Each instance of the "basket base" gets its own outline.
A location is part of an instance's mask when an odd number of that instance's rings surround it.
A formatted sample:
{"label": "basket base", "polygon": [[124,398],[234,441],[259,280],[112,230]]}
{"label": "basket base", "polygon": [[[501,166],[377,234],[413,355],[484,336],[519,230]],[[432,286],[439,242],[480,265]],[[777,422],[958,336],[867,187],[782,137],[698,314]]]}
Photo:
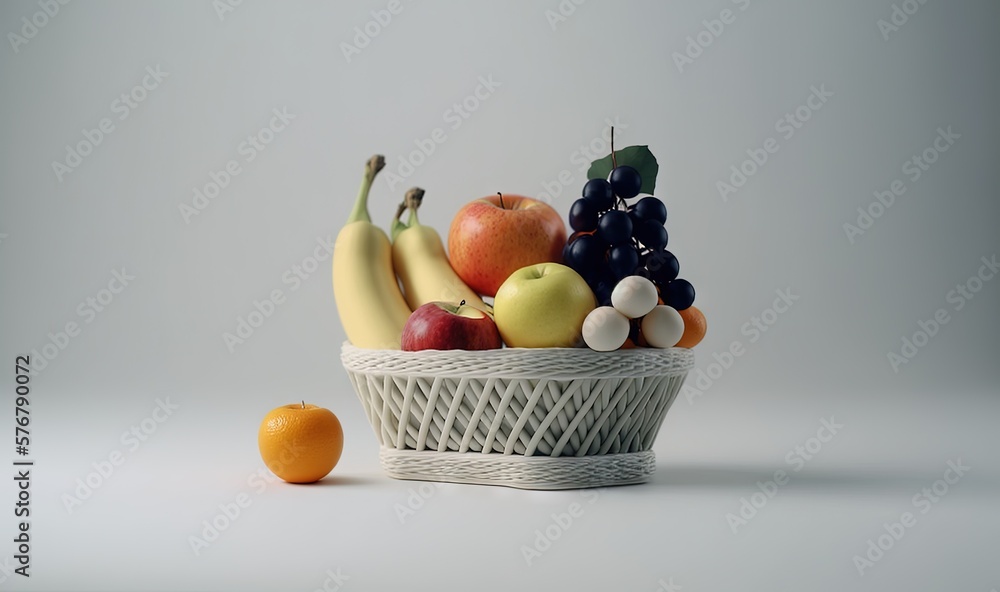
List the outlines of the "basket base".
{"label": "basket base", "polygon": [[380,463],[387,475],[395,479],[433,481],[499,486],[536,490],[554,490],[599,487],[643,483],[655,472],[655,453],[651,451],[577,457],[555,457],[449,452],[401,450],[382,448],[380,452]]}

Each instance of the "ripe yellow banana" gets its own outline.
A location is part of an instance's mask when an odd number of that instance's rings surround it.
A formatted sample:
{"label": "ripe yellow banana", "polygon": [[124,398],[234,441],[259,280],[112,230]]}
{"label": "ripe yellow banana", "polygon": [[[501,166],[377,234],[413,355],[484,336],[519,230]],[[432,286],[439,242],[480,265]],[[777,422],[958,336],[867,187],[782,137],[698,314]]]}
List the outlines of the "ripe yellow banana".
{"label": "ripe yellow banana", "polygon": [[432,227],[420,224],[416,214],[425,192],[417,187],[407,192],[405,205],[410,210],[409,225],[404,229],[397,221],[402,208],[397,213],[397,220],[394,224],[394,241],[392,245],[392,258],[393,266],[402,283],[405,300],[413,310],[429,302],[438,301],[460,304],[464,300],[466,304],[485,312],[493,311],[484,303],[478,294],[463,282],[451,267],[439,235]]}
{"label": "ripe yellow banana", "polygon": [[372,182],[385,163],[384,156],[376,155],[367,162],[364,177],[352,212],[336,239],[333,257],[333,285],[338,313],[349,341],[357,347],[375,349],[400,349],[402,331],[411,311],[401,293],[392,265],[391,245],[384,231],[372,223],[368,212],[367,201]]}

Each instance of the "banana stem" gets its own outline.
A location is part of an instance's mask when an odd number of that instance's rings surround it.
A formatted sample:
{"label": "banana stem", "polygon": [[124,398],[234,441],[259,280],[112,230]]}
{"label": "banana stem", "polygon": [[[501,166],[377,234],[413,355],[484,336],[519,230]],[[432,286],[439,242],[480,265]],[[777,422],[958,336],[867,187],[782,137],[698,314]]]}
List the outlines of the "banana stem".
{"label": "banana stem", "polygon": [[404,203],[410,212],[408,223],[409,227],[419,226],[420,225],[417,214],[417,211],[422,203],[425,191],[417,186],[407,191],[404,199]]}
{"label": "banana stem", "polygon": [[385,165],[385,158],[381,155],[373,155],[366,163],[364,176],[354,205],[351,213],[347,221],[348,224],[359,221],[372,222],[368,210],[367,203],[372,183],[378,173]]}
{"label": "banana stem", "polygon": [[394,243],[400,233],[409,228],[408,224],[401,221],[400,218],[407,209],[406,202],[404,201],[398,205],[395,215],[391,224],[391,238]]}

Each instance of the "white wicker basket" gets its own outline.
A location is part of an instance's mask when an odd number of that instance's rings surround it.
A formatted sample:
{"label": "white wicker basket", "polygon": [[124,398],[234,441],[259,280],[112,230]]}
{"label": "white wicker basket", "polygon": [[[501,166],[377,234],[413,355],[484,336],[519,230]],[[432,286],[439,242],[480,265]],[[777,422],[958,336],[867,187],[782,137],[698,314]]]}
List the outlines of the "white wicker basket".
{"label": "white wicker basket", "polygon": [[655,467],[652,447],[661,424],[695,359],[691,350],[682,348],[660,349],[639,348],[600,353],[583,348],[505,349],[481,351],[430,351],[411,352],[361,349],[345,343],[340,357],[381,446],[381,467],[393,478],[499,485],[529,489],[564,489],[636,483],[648,479]]}

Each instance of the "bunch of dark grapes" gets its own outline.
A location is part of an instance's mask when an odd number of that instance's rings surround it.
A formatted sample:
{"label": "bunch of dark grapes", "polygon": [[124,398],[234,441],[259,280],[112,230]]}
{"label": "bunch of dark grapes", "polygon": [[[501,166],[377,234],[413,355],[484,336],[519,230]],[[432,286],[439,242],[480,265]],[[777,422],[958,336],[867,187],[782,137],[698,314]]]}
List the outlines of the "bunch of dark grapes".
{"label": "bunch of dark grapes", "polygon": [[607,179],[591,179],[584,186],[581,197],[572,204],[569,215],[570,226],[574,232],[569,238],[563,252],[564,262],[585,278],[601,305],[610,305],[611,293],[618,281],[629,275],[641,275],[653,281],[664,303],[678,310],[683,310],[691,306],[695,297],[694,287],[686,280],[678,278],[679,261],[667,248],[668,235],[664,225],[668,212],[662,201],[650,195],[636,200],[642,184],[640,173],[629,165],[614,167]]}

